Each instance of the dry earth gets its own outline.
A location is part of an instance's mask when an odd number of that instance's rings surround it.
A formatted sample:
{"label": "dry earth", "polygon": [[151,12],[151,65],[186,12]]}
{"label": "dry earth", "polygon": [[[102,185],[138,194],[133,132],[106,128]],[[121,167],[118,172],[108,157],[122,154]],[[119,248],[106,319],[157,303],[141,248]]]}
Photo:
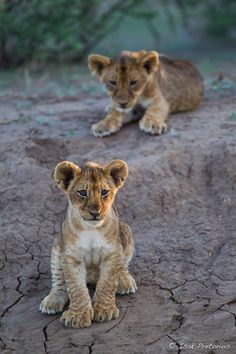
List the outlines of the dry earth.
{"label": "dry earth", "polygon": [[[100,96],[57,99],[38,97],[4,96],[0,97],[0,128],[1,132],[0,153],[0,212],[1,217],[0,268],[1,272],[0,305],[1,327],[0,349],[1,353],[34,354],[78,353],[83,354],[131,354],[200,353],[213,354],[236,353],[236,242],[235,238],[236,218],[235,210],[236,206],[235,190],[236,180],[236,93],[230,89],[223,92],[208,92],[200,108],[194,112],[176,115],[170,120],[168,133],[160,137],[149,136],[139,130],[137,124],[130,124],[111,137],[100,139],[92,137],[89,126],[103,115],[106,98]],[[137,280],[138,290],[136,294],[127,296],[116,296],[121,313],[118,319],[104,324],[93,324],[90,328],[79,330],[65,328],[59,321],[59,316],[43,316],[38,310],[39,304],[50,288],[50,250],[55,233],[60,232],[60,225],[66,206],[65,196],[56,188],[52,178],[53,171],[57,162],[66,159],[79,164],[89,160],[105,162],[115,158],[122,158],[128,162],[130,171],[128,180],[118,197],[117,203],[122,217],[132,228],[136,244],[136,254],[131,265],[131,271]],[[214,350],[213,345],[223,347]]]}

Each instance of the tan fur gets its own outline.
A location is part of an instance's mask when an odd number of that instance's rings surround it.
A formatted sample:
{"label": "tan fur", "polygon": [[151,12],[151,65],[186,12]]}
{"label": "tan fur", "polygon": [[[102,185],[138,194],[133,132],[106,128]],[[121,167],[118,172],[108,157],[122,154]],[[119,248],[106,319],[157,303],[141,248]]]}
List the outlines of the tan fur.
{"label": "tan fur", "polygon": [[[108,321],[118,316],[119,312],[115,302],[115,293],[128,294],[136,291],[137,287],[134,278],[128,273],[128,265],[132,257],[134,248],[132,234],[128,225],[120,221],[116,210],[113,204],[116,193],[123,184],[128,174],[127,164],[121,160],[115,160],[104,166],[93,163],[88,163],[82,168],[66,161],[57,165],[54,176],[56,183],[66,194],[69,202],[65,220],[63,224],[61,236],[56,238],[53,245],[51,258],[52,286],[50,293],[45,297],[40,306],[41,313],[54,314],[62,311],[69,299],[69,309],[63,312],[61,319],[67,327],[83,328],[91,325],[91,321]],[[90,298],[86,283],[96,283],[96,289],[92,302]]]}
{"label": "tan fur", "polygon": [[151,134],[161,134],[167,130],[167,126],[166,121],[169,113],[193,110],[198,106],[201,101],[204,89],[202,77],[195,67],[190,63],[186,61],[173,59],[163,55],[159,55],[154,51],[149,52],[143,51],[138,52],[122,52],[118,58],[114,60],[100,55],[90,55],[88,61],[89,68],[94,75],[98,76],[101,81],[105,84],[109,95],[111,99],[110,109],[106,117],[92,126],[92,131],[95,136],[106,136],[118,131],[126,120],[126,116],[131,113],[140,105],[145,109],[145,113],[143,117],[139,122],[140,129]]}

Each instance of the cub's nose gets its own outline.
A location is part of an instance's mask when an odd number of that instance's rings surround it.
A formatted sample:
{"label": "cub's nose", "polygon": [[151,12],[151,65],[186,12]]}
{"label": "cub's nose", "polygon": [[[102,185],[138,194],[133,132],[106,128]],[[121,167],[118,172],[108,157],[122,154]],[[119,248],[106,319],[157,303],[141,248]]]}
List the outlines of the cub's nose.
{"label": "cub's nose", "polygon": [[119,104],[121,108],[125,108],[127,106],[128,102],[119,102]]}
{"label": "cub's nose", "polygon": [[89,211],[89,212],[91,215],[91,217],[92,215],[94,219],[95,218],[99,216],[100,212],[93,212]]}

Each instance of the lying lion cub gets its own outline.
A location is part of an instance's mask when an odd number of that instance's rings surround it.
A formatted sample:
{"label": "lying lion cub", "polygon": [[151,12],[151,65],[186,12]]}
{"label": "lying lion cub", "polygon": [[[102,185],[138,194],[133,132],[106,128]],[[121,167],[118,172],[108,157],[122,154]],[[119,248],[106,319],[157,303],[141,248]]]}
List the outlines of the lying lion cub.
{"label": "lying lion cub", "polygon": [[[67,196],[69,203],[65,220],[62,227],[62,235],[54,240],[51,257],[52,287],[50,293],[45,297],[40,306],[41,313],[54,314],[62,311],[69,298],[69,309],[63,312],[61,319],[67,327],[83,328],[91,325],[93,319],[99,322],[111,320],[119,315],[119,311],[115,303],[115,293],[127,294],[135,292],[137,288],[134,278],[128,273],[128,265],[132,257],[134,248],[132,234],[128,225],[120,221],[113,203],[117,191],[123,184],[128,174],[127,164],[121,160],[115,160],[103,166],[90,162],[81,168],[67,161],[59,163],[56,167],[54,177],[58,186]],[[91,302],[86,282],[96,284],[96,290],[92,302]]]}
{"label": "lying lion cub", "polygon": [[101,81],[105,84],[111,99],[110,109],[106,117],[92,126],[93,135],[103,137],[118,131],[122,125],[132,119],[132,113],[140,106],[145,110],[145,114],[139,122],[140,129],[147,133],[156,134],[161,134],[167,130],[167,126],[166,121],[169,113],[194,110],[201,101],[203,94],[203,81],[201,75],[193,65],[187,61],[172,59],[153,51],[128,52],[124,50],[116,60],[111,59],[100,55],[90,55],[88,59],[89,68],[93,74],[98,76]]}

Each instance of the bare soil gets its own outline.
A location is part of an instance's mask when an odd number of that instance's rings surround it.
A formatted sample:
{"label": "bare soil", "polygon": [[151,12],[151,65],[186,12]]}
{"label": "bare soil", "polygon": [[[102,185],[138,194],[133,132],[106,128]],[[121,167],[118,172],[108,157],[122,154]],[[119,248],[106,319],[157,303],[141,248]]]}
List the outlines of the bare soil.
{"label": "bare soil", "polygon": [[[171,116],[168,133],[160,137],[147,135],[140,131],[137,124],[127,125],[117,134],[107,138],[96,138],[91,135],[90,126],[104,115],[104,110],[107,100],[104,95],[63,98],[5,95],[0,97],[0,174],[0,213],[1,217],[0,268],[1,273],[0,302],[0,353],[35,354],[62,354],[77,353],[81,354],[196,353],[236,353],[236,213],[236,197],[235,193],[236,177],[236,91],[232,89],[218,90],[208,90],[201,106],[197,111]],[[136,252],[130,267],[139,287],[136,294],[116,297],[120,312],[119,319],[103,324],[93,323],[90,328],[79,330],[65,328],[59,321],[59,316],[43,316],[38,309],[41,299],[48,293],[50,286],[50,251],[54,235],[60,231],[60,226],[66,207],[66,198],[55,186],[52,176],[56,164],[65,159],[80,164],[86,161],[106,162],[116,157],[128,161],[130,174],[124,187],[119,193],[117,203],[121,216],[132,228],[136,245]]]}

